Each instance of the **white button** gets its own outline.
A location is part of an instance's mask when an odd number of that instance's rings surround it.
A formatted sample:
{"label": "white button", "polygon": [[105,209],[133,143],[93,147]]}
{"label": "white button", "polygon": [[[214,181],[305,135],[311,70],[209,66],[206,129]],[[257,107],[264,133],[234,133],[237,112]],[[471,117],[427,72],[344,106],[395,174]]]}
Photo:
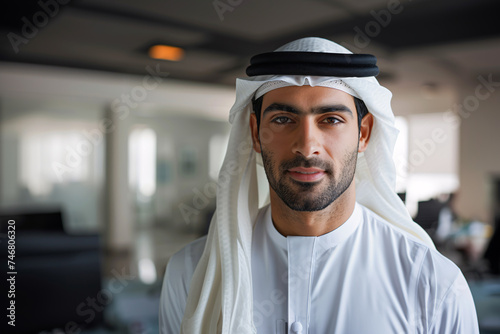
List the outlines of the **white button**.
{"label": "white button", "polygon": [[299,322],[295,322],[293,323],[292,323],[291,327],[291,331],[294,333],[301,333],[303,328],[302,324]]}

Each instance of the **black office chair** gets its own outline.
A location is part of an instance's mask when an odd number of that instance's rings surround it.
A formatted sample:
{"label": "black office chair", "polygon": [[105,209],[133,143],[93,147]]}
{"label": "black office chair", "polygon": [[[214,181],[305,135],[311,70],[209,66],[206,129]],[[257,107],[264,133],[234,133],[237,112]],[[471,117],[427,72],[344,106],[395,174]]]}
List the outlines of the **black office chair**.
{"label": "black office chair", "polygon": [[[0,333],[35,333],[56,328],[64,329],[76,326],[92,326],[103,321],[103,312],[97,312],[87,305],[87,298],[95,298],[101,290],[101,267],[100,240],[98,235],[69,235],[64,230],[63,211],[61,210],[33,208],[29,210],[12,210],[0,212],[1,252],[3,261],[7,264],[7,232],[8,220],[15,220],[15,273],[15,298],[2,298],[2,307],[5,311],[11,300],[15,300],[16,327],[9,326],[5,320],[1,322]],[[1,277],[0,289],[6,294],[10,288],[7,284],[7,277]],[[8,272],[4,270],[4,276]]]}

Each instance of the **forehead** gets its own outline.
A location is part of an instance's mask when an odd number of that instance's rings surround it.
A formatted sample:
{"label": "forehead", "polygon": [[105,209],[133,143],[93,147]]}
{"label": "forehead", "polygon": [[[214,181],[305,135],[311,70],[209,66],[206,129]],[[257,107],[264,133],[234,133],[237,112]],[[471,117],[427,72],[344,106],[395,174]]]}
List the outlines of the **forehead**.
{"label": "forehead", "polygon": [[343,104],[350,108],[354,111],[355,108],[354,97],[343,91],[334,88],[317,86],[313,87],[309,86],[290,86],[286,87],[282,87],[268,92],[263,96],[263,107],[272,103],[282,103],[291,104],[296,107],[300,108],[301,107],[306,108],[323,105],[334,104]]}

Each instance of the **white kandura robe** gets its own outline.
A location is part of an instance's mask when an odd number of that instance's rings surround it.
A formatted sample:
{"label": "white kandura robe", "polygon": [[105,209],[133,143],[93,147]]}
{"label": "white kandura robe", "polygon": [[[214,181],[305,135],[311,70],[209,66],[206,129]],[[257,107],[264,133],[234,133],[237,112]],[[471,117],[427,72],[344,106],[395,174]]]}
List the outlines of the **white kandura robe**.
{"label": "white kandura robe", "polygon": [[[479,333],[475,306],[468,286],[462,274],[456,265],[436,251],[390,224],[360,204],[356,204],[354,212],[346,222],[334,231],[318,237],[282,236],[272,224],[270,206],[261,209],[254,229],[252,249],[252,262],[254,309],[254,322],[258,333],[272,334],[299,333],[303,334],[348,333],[459,333],[470,334]],[[206,238],[202,238],[193,242],[174,255],[168,264],[163,285],[160,308],[160,334],[179,334],[190,281],[204,247]]]}

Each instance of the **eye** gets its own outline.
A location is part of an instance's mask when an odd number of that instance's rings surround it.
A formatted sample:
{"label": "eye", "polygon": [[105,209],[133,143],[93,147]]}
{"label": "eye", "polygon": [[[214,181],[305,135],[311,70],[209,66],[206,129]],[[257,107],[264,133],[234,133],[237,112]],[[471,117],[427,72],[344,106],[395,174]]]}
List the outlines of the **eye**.
{"label": "eye", "polygon": [[291,119],[289,117],[283,116],[279,116],[272,119],[271,123],[272,122],[278,124],[283,124],[291,122]]}
{"label": "eye", "polygon": [[324,123],[331,124],[336,124],[342,122],[341,120],[335,117],[329,117],[325,118],[322,122]]}

